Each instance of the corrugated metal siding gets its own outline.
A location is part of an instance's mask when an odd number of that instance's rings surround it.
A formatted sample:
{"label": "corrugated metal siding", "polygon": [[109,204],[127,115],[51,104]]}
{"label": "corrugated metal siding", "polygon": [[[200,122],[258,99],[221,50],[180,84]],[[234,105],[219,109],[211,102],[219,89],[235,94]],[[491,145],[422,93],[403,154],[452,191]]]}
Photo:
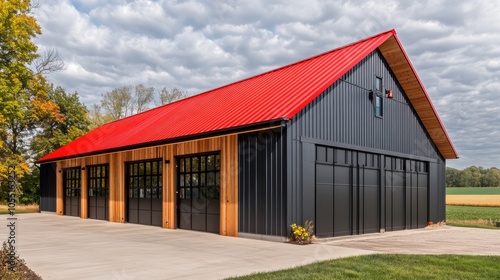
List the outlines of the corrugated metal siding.
{"label": "corrugated metal siding", "polygon": [[239,136],[239,232],[268,235],[285,236],[287,227],[286,222],[286,178],[285,174],[286,166],[286,156],[285,141],[282,135],[281,129],[270,131],[270,130],[240,135]]}
{"label": "corrugated metal siding", "polygon": [[435,212],[431,212],[431,215],[435,215],[430,217],[432,221],[437,222],[446,220],[446,190],[445,186],[446,182],[446,161],[439,160],[437,166],[437,172],[438,176],[437,181],[437,192],[430,195],[437,195],[437,209]]}
{"label": "corrugated metal siding", "polygon": [[56,163],[48,163],[40,165],[40,179],[41,177],[40,186],[40,211],[56,212]]}
{"label": "corrugated metal siding", "polygon": [[[302,177],[302,165],[305,160],[303,149],[307,144],[301,142],[301,136],[341,144],[346,144],[373,149],[389,151],[444,161],[430,138],[388,66],[379,51],[375,50],[355,66],[292,118],[287,130],[289,151],[288,169],[289,209],[289,221],[303,221],[302,194],[314,190],[310,189],[303,189],[304,185],[309,188],[315,184],[304,184]],[[374,107],[367,90],[374,89],[375,75],[383,78],[384,87],[393,91],[394,99],[383,98],[384,114],[383,118],[374,117]]]}

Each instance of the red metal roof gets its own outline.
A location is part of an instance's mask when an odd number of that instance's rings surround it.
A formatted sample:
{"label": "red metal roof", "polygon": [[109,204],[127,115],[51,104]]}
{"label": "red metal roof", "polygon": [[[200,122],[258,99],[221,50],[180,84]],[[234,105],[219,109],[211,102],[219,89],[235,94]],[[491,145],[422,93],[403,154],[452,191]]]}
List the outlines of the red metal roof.
{"label": "red metal roof", "polygon": [[191,136],[276,120],[290,119],[334,82],[390,37],[396,34],[393,29],[346,46],[243,80],[197,95],[119,120],[106,124],[92,131],[42,158],[37,162],[46,162],[64,158],[100,153],[121,148],[125,149],[147,143]]}

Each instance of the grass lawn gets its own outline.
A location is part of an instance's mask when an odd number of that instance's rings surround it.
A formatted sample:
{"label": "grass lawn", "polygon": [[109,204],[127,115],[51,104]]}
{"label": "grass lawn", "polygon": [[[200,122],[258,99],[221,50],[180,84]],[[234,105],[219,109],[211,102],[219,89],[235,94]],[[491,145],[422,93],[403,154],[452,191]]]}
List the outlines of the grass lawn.
{"label": "grass lawn", "polygon": [[466,187],[462,188],[446,188],[446,194],[449,195],[500,195],[500,187],[485,188],[473,187]]}
{"label": "grass lawn", "polygon": [[[16,214],[23,213],[35,213],[39,212],[39,205],[37,204],[34,204],[30,205],[16,205],[15,208],[15,212]],[[7,214],[9,213],[8,206],[6,205],[0,205],[0,214]]]}
{"label": "grass lawn", "polygon": [[320,262],[308,265],[290,269],[267,273],[260,273],[233,279],[500,279],[500,256],[473,256],[451,255],[409,255],[381,254],[346,258],[335,260]]}
{"label": "grass lawn", "polygon": [[446,222],[448,225],[461,226],[467,226],[487,228],[500,229],[500,228],[495,227],[494,222],[500,222],[500,207],[489,207],[467,206],[454,206],[446,205]]}

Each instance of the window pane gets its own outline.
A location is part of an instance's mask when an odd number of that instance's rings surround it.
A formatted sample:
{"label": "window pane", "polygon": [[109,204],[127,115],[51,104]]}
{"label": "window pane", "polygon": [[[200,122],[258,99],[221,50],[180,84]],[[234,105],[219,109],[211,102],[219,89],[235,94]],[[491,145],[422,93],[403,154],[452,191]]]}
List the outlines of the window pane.
{"label": "window pane", "polygon": [[215,161],[215,157],[212,155],[208,156],[207,157],[207,170],[212,171],[210,170],[214,170]]}
{"label": "window pane", "polygon": [[208,197],[207,188],[200,188],[200,198],[206,199]]}
{"label": "window pane", "polygon": [[150,162],[146,162],[145,165],[145,174],[148,175],[152,174],[152,163]]}
{"label": "window pane", "polygon": [[206,169],[206,156],[201,156],[200,159],[200,171],[205,171]]}
{"label": "window pane", "polygon": [[151,163],[151,174],[158,174],[158,163],[159,162],[155,161]]}
{"label": "window pane", "polygon": [[139,166],[138,175],[142,175],[145,174],[145,163],[139,163]]}
{"label": "window pane", "polygon": [[198,174],[192,174],[192,186],[198,186]]}
{"label": "window pane", "polygon": [[191,194],[194,199],[200,198],[200,190],[197,188],[192,188],[191,190],[194,192]]}
{"label": "window pane", "polygon": [[206,173],[201,173],[200,176],[200,186],[205,186],[206,184]]}
{"label": "window pane", "polygon": [[211,199],[215,198],[215,188],[211,187],[208,187],[207,190],[208,190],[207,193],[207,198]]}
{"label": "window pane", "polygon": [[185,159],[180,159],[179,164],[180,172],[185,172]]}
{"label": "window pane", "polygon": [[207,179],[207,185],[212,186],[215,184],[215,174],[214,172],[210,172],[208,173],[207,174],[208,178]]}
{"label": "window pane", "polygon": [[378,77],[376,79],[376,85],[375,89],[380,92],[382,91],[382,79]]}
{"label": "window pane", "polygon": [[192,160],[192,172],[198,172],[199,168],[199,159],[197,157],[193,157]]}

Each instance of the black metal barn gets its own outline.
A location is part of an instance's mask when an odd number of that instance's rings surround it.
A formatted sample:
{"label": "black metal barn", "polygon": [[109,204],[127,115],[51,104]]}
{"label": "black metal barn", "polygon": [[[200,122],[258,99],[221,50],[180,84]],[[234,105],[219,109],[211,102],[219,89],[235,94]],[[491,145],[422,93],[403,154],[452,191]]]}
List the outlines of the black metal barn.
{"label": "black metal barn", "polygon": [[[445,219],[444,198],[445,162],[420,120],[415,110],[380,52],[375,50],[327,89],[289,121],[283,123],[282,130],[264,131],[240,135],[239,212],[239,231],[252,234],[286,236],[288,226],[292,223],[304,223],[307,219],[315,222],[317,236],[334,236],[425,227],[430,221],[435,223]],[[376,96],[381,97],[382,111],[377,113]],[[377,78],[382,80],[383,89],[377,92]],[[392,98],[388,98],[385,90],[392,90]]]}

